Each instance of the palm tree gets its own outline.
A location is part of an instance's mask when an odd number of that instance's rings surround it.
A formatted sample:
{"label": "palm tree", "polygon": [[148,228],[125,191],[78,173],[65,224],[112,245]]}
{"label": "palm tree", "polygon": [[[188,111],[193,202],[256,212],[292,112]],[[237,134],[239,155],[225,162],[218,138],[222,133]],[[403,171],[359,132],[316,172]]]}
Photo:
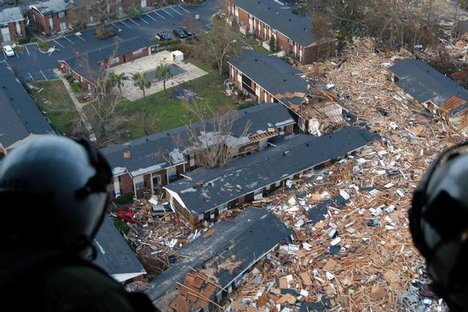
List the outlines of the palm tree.
{"label": "palm tree", "polygon": [[166,80],[170,79],[173,76],[171,71],[169,65],[164,63],[162,63],[156,67],[155,75],[156,79],[164,81],[163,82],[163,86],[165,92],[166,89]]}
{"label": "palm tree", "polygon": [[112,87],[113,87],[117,86],[121,95],[122,95],[122,91],[121,89],[124,85],[124,81],[130,79],[124,74],[126,73],[115,73],[113,72],[109,74],[109,79],[111,83]]}
{"label": "palm tree", "polygon": [[149,88],[151,85],[150,81],[148,81],[144,72],[139,72],[134,74],[133,73],[132,79],[134,83],[134,86],[137,86],[143,93],[143,97],[145,97],[145,89]]}

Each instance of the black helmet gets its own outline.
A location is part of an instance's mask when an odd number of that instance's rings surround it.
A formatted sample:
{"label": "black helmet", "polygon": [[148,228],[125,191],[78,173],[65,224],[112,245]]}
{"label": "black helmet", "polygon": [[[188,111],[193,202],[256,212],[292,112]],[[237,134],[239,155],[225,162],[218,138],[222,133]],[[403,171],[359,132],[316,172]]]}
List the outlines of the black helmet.
{"label": "black helmet", "polygon": [[83,139],[77,141],[64,137],[49,135],[45,135],[22,144],[5,157],[0,166],[0,202],[3,209],[3,221],[0,230],[1,240],[6,244],[34,244],[78,251],[87,247],[99,227],[104,215],[104,211],[108,196],[107,188],[111,181],[112,174],[108,164],[100,152],[87,141]]}
{"label": "black helmet", "polygon": [[468,311],[468,143],[466,142],[449,149],[442,153],[433,163],[421,181],[414,193],[412,206],[409,212],[410,228],[414,244],[426,259],[428,273],[432,277],[434,290],[437,295],[445,300],[452,311]]}

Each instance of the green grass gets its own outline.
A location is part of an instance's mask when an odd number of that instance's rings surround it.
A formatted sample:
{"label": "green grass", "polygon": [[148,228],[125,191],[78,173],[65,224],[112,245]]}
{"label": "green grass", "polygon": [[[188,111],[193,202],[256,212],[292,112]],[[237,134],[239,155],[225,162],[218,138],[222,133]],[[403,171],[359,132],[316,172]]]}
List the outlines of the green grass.
{"label": "green grass", "polygon": [[31,90],[31,94],[36,101],[41,110],[44,111],[51,122],[53,128],[59,133],[69,135],[73,133],[76,129],[73,129],[73,122],[79,119],[79,115],[74,106],[72,101],[67,92],[61,80],[51,80],[47,81],[41,81],[33,83],[33,85],[43,90],[42,91],[36,90]]}
{"label": "green grass", "polygon": [[182,126],[189,123],[190,119],[187,111],[179,101],[171,98],[172,93],[175,88],[180,87],[184,88],[196,93],[199,98],[199,106],[207,109],[207,111],[214,110],[226,105],[232,105],[231,99],[224,95],[224,89],[223,85],[224,77],[220,77],[216,69],[211,68],[209,65],[194,60],[190,60],[191,63],[205,70],[209,74],[180,85],[168,88],[165,92],[163,91],[153,94],[132,102],[125,100],[121,103],[120,111],[129,121],[125,128],[131,131],[131,137],[136,138],[145,135],[141,120],[139,115],[144,111],[154,118],[159,118],[159,122],[155,125],[158,132]]}

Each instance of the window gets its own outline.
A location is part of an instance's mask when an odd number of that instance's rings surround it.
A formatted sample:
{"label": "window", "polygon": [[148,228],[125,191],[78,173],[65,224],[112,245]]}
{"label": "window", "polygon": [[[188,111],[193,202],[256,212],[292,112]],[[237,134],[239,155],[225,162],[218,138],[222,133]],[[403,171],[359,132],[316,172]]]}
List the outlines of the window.
{"label": "window", "polygon": [[58,18],[64,18],[66,14],[65,15],[65,11],[60,12],[58,14]]}
{"label": "window", "polygon": [[110,65],[114,65],[120,63],[120,57],[115,57],[113,58],[109,61]]}
{"label": "window", "polygon": [[134,178],[134,181],[136,190],[141,189],[145,187],[144,177],[142,176],[138,176]]}
{"label": "window", "polygon": [[142,54],[144,49],[142,48],[137,50],[132,53],[133,55],[137,55]]}
{"label": "window", "polygon": [[176,167],[171,167],[167,169],[167,178],[169,182],[170,182],[174,181],[177,177],[177,174]]}

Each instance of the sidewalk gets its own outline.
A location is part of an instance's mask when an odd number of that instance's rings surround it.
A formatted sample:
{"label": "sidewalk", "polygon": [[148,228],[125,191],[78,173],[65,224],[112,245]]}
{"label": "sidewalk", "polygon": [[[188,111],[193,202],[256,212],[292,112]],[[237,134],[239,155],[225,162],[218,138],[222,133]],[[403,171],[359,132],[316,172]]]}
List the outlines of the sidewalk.
{"label": "sidewalk", "polygon": [[96,140],[96,137],[93,129],[87,117],[83,111],[83,104],[79,102],[71,88],[67,80],[64,78],[62,73],[58,70],[54,70],[54,71],[63,83],[75,107],[78,112],[83,123],[88,131],[89,135],[89,139],[93,142],[97,141]]}

